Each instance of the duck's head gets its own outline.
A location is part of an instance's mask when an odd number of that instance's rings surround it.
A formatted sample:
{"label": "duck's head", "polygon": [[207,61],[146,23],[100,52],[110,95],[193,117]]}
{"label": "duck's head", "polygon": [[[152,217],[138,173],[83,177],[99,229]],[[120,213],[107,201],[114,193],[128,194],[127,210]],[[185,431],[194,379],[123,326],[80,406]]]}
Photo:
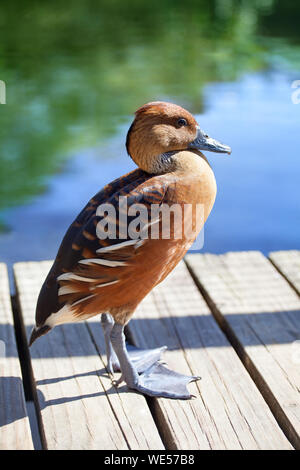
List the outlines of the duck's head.
{"label": "duck's head", "polygon": [[146,104],[137,110],[135,114],[135,118],[128,132],[127,136],[126,145],[128,153],[134,161],[140,168],[149,173],[161,173],[172,170],[172,155],[181,150],[204,150],[221,153],[231,153],[231,148],[211,138],[202,130],[193,116],[185,109],[177,105],[171,103],[158,101]]}

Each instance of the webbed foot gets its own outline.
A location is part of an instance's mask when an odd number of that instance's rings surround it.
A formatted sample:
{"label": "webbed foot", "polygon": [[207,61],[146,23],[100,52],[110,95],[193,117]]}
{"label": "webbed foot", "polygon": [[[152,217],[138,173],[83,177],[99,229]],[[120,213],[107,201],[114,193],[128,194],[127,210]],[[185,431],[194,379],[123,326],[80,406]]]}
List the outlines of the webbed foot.
{"label": "webbed foot", "polygon": [[197,376],[187,376],[176,372],[169,369],[163,365],[157,362],[151,366],[142,374],[138,378],[138,383],[133,386],[132,388],[143,394],[154,397],[161,397],[177,399],[189,399],[194,396],[188,391],[187,386],[190,382],[196,381],[201,378]]}
{"label": "webbed foot", "polygon": [[[194,376],[188,376],[172,371],[157,361],[149,367],[141,374],[139,375],[137,367],[132,361],[126,348],[125,338],[123,330],[123,325],[115,323],[112,329],[110,337],[114,349],[119,361],[122,374],[120,379],[115,384],[116,386],[124,380],[129,388],[137,391],[143,394],[154,397],[162,397],[178,399],[188,399],[192,397],[187,388],[188,383],[200,379],[200,377]],[[156,349],[160,356],[161,348]],[[147,362],[143,360],[143,366]]]}
{"label": "webbed foot", "polygon": [[[150,367],[156,363],[161,360],[161,354],[168,348],[165,346],[154,349],[141,349],[127,343],[126,344],[126,348],[130,359],[132,363],[135,367],[138,373],[142,373]],[[119,364],[115,366],[119,368],[113,370],[120,371],[120,367]]]}

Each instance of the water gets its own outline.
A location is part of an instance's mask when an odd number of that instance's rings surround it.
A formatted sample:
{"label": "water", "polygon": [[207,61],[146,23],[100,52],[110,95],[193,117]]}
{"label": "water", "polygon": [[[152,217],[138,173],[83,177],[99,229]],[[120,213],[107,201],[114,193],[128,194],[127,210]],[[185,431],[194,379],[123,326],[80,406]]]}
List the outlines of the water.
{"label": "water", "polygon": [[15,15],[13,6],[6,6],[1,20],[0,39],[0,79],[7,83],[7,104],[0,107],[0,259],[10,264],[16,261],[49,259],[54,256],[64,232],[87,200],[106,183],[135,167],[125,152],[126,133],[135,109],[149,100],[166,99],[185,106],[195,114],[201,126],[213,137],[231,146],[233,151],[231,157],[206,153],[216,175],[218,187],[217,201],[206,225],[204,250],[217,253],[233,250],[259,249],[266,253],[273,250],[300,248],[299,134],[300,105],[293,104],[291,98],[291,83],[300,77],[300,51],[298,29],[300,7],[294,2],[257,1],[243,2],[221,0],[213,2],[152,2],[151,6],[133,1],[129,12],[120,1],[106,2],[100,7],[97,2],[75,2],[71,12],[55,1],[48,5],[29,2]]}

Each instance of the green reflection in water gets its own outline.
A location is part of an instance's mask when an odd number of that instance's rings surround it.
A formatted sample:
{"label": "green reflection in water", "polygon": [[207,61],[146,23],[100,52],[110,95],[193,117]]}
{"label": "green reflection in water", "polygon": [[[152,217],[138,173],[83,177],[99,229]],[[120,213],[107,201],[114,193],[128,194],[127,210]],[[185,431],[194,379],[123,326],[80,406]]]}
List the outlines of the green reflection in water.
{"label": "green reflection in water", "polygon": [[234,80],[244,72],[258,70],[268,66],[274,56],[284,56],[289,63],[300,68],[299,49],[297,41],[300,7],[292,0],[281,2],[270,0],[243,1],[233,0],[198,0],[193,1],[161,0],[143,1],[99,0],[63,2],[53,0],[49,2],[30,1],[24,2],[9,1],[3,6],[0,18],[0,78],[7,83],[7,105],[0,105],[0,209],[22,203],[31,196],[43,191],[48,176],[58,171],[70,153],[82,147],[95,145],[113,134],[120,123],[125,122],[138,106],[150,100],[163,99],[176,101],[198,114],[202,109],[202,90],[204,85],[213,81]]}

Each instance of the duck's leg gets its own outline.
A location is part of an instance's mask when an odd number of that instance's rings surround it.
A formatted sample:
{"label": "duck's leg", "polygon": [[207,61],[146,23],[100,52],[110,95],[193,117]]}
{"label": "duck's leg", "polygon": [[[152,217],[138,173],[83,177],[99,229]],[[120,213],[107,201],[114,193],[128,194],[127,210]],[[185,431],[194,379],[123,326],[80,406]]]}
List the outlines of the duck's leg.
{"label": "duck's leg", "polygon": [[[128,344],[127,343],[126,348],[131,361],[139,373],[143,372],[158,361],[160,360],[162,352],[166,350],[166,345],[160,348],[152,349],[140,349]],[[110,336],[112,329],[114,325],[114,321],[112,316],[104,312],[101,316],[101,323],[103,331],[105,343],[107,362],[107,370],[109,374],[113,375],[114,372],[120,372],[120,364],[113,347],[112,346]]]}
{"label": "duck's leg", "polygon": [[[161,359],[161,354],[167,347],[163,347],[154,349],[147,349],[143,350],[127,344],[127,349],[130,359],[139,373],[143,372],[146,370],[152,365]],[[107,359],[107,369],[109,374],[113,375],[113,371],[114,372],[120,371],[119,361],[113,348],[110,337],[112,329],[114,325],[114,321],[110,314],[101,314],[101,323],[103,330],[105,342]]]}
{"label": "duck's leg", "polygon": [[111,331],[110,339],[119,361],[123,379],[129,387],[149,396],[185,399],[191,398],[192,395],[187,391],[187,384],[192,381],[198,380],[200,377],[192,376],[187,376],[171,371],[157,361],[153,364],[143,373],[140,376],[137,369],[131,360],[127,351],[126,347],[124,331],[124,325],[115,323]]}
{"label": "duck's leg", "polygon": [[112,317],[108,314],[102,314],[101,317],[101,323],[104,335],[106,351],[107,361],[107,367],[108,373],[112,375],[115,370],[119,370],[119,363],[115,352],[112,346],[111,340],[110,337],[112,329],[114,325],[114,321]]}

